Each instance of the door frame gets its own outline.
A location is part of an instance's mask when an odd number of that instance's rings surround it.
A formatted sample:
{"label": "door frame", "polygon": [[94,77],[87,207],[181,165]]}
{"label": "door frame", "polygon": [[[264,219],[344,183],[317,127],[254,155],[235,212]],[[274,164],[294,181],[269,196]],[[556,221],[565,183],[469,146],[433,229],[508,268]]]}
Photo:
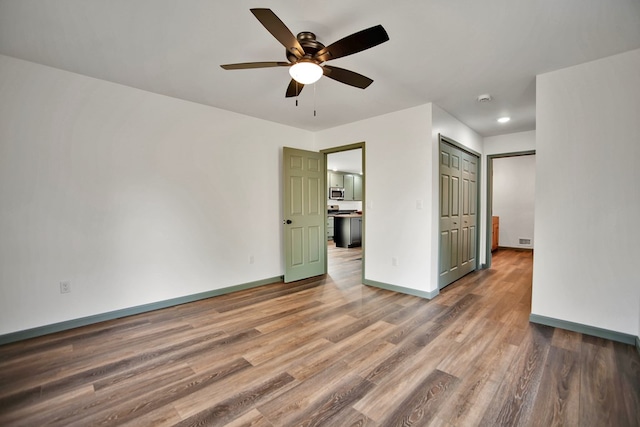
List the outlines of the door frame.
{"label": "door frame", "polygon": [[[362,258],[361,280],[364,284],[365,274],[365,245],[366,235],[365,231],[366,225],[366,164],[365,160],[366,156],[365,141],[346,145],[327,148],[319,151],[324,155],[325,166],[326,168],[328,154],[346,151],[350,151],[356,149],[361,149],[362,183],[362,225],[361,236]],[[325,257],[325,274],[328,273],[328,245],[326,237],[324,241]],[[325,178],[325,195],[327,195],[329,190],[329,184]],[[325,209],[325,225],[328,217],[327,213],[327,209]]]}
{"label": "door frame", "polygon": [[487,196],[486,211],[486,232],[485,263],[483,268],[491,268],[492,254],[491,249],[493,230],[492,224],[493,202],[493,160],[497,158],[503,158],[524,156],[537,154],[534,148],[533,150],[528,150],[513,152],[486,155],[487,173],[487,185],[486,192]]}
{"label": "door frame", "polygon": [[[436,159],[438,167],[438,181],[440,178],[440,144],[446,143],[478,158],[477,167],[476,212],[476,254],[475,267],[473,271],[477,270],[481,268],[480,260],[481,236],[480,228],[481,220],[481,191],[480,191],[482,175],[482,155],[466,146],[458,142],[453,139],[438,133],[438,158]],[[437,265],[438,270],[436,274],[438,279],[437,281],[438,291],[444,288],[441,284],[439,269],[442,253],[442,249],[440,243],[440,222],[438,219],[438,231],[435,237],[438,241],[438,258]],[[440,186],[438,182],[438,195],[438,218],[440,214],[440,205],[441,201]]]}

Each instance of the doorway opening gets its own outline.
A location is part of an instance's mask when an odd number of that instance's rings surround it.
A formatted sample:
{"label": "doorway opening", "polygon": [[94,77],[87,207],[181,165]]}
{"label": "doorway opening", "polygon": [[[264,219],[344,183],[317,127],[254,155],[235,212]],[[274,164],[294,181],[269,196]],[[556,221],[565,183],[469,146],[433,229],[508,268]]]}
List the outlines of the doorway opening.
{"label": "doorway opening", "polygon": [[327,273],[334,278],[341,277],[359,277],[364,280],[364,212],[365,186],[365,142],[345,146],[335,147],[321,151],[325,156],[325,163],[327,167],[326,192],[327,208],[326,226],[327,234],[326,244],[327,250]]}
{"label": "doorway opening", "polygon": [[487,155],[487,210],[486,269],[491,267],[493,254],[501,248],[506,248],[533,251],[535,175],[535,150],[491,155]]}

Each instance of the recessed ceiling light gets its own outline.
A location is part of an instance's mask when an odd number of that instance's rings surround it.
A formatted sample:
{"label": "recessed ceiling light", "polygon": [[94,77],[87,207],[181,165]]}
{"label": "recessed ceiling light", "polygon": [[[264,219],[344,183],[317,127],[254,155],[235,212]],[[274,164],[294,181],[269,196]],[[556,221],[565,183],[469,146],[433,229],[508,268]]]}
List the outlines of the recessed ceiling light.
{"label": "recessed ceiling light", "polygon": [[506,123],[510,121],[510,117],[501,117],[496,120],[500,123]]}

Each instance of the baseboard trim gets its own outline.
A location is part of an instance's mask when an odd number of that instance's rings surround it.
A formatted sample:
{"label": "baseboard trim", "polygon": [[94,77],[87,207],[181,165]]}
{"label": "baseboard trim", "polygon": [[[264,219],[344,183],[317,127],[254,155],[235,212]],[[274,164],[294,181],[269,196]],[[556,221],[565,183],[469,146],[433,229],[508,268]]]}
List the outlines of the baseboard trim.
{"label": "baseboard trim", "polygon": [[530,247],[526,247],[516,246],[515,247],[509,246],[497,246],[499,247],[495,250],[506,249],[515,250],[530,251],[534,251],[534,248]]}
{"label": "baseboard trim", "polygon": [[636,350],[637,350],[640,356],[640,336],[636,337],[635,340]]}
{"label": "baseboard trim", "polygon": [[532,313],[529,318],[530,322],[564,329],[588,335],[594,336],[619,342],[638,346],[638,337],[628,334],[609,330],[596,327],[549,317],[538,315]]}
{"label": "baseboard trim", "polygon": [[439,294],[439,290],[437,289],[433,291],[427,292],[386,283],[365,279],[363,282],[365,285],[384,289],[400,293],[416,296],[427,299],[433,299]]}
{"label": "baseboard trim", "polygon": [[110,320],[157,310],[213,297],[265,285],[279,282],[283,280],[283,275],[273,277],[224,288],[209,291],[166,300],[142,305],[66,321],[11,333],[0,336],[0,345],[11,343],[49,334]]}

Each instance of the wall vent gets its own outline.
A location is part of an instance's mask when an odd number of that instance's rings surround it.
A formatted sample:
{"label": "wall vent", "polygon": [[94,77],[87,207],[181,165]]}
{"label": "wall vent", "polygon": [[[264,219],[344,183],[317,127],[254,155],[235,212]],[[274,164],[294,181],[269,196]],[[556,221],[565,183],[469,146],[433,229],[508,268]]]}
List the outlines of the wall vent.
{"label": "wall vent", "polygon": [[520,245],[524,245],[531,246],[531,239],[529,238],[519,238],[519,243]]}

